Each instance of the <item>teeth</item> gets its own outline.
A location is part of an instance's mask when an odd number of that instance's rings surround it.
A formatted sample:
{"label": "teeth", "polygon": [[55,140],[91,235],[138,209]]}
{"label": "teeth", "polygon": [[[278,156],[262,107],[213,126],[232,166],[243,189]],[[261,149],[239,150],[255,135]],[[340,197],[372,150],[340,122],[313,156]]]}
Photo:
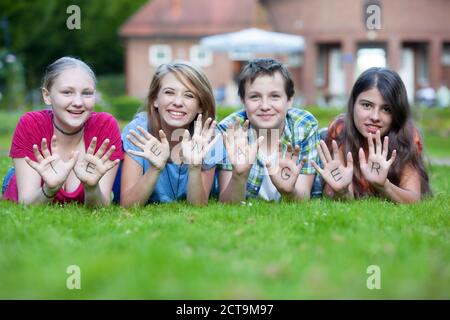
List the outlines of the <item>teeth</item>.
{"label": "teeth", "polygon": [[169,113],[177,116],[183,116],[184,114],[185,113],[173,111],[169,111]]}

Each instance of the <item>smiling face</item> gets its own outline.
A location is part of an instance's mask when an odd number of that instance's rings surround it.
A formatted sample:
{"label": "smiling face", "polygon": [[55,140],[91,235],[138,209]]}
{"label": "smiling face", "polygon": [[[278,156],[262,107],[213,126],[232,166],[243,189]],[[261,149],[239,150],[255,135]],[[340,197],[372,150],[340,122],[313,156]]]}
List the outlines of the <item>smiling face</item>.
{"label": "smiling face", "polygon": [[67,132],[74,132],[84,125],[95,105],[95,81],[85,70],[79,67],[72,67],[61,72],[54,80],[50,88],[43,88],[42,91],[44,101],[47,105],[51,105],[54,113],[54,120],[57,126]]}
{"label": "smiling face", "polygon": [[375,134],[379,129],[382,137],[388,134],[392,123],[392,106],[389,106],[384,100],[377,88],[372,88],[368,90],[360,93],[356,100],[354,107],[354,122],[356,127],[360,134],[367,138],[370,133]]}
{"label": "smiling face", "polygon": [[182,82],[171,72],[169,72],[161,79],[161,86],[153,106],[158,109],[160,119],[162,127],[181,128],[188,128],[192,122],[196,119],[197,115],[202,111],[200,107],[198,98],[194,89],[188,87]]}
{"label": "smiling face", "polygon": [[251,124],[257,129],[276,129],[283,130],[286,116],[288,108],[292,106],[292,99],[289,99],[285,91],[285,85],[284,80],[279,72],[276,72],[272,75],[265,75],[257,77],[252,83],[247,82],[245,86],[245,91],[244,102],[248,118]]}

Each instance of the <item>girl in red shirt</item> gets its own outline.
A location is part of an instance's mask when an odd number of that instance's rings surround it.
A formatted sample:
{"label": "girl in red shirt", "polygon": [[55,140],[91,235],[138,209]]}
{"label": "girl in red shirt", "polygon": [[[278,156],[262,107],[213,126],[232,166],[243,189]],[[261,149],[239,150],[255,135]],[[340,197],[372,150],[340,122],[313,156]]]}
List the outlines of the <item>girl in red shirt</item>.
{"label": "girl in red shirt", "polygon": [[47,67],[43,82],[42,93],[44,101],[52,109],[28,112],[21,117],[15,130],[9,156],[13,158],[14,168],[7,176],[3,198],[24,204],[33,204],[76,201],[91,206],[108,205],[111,201],[111,190],[117,170],[117,165],[123,157],[120,130],[116,120],[110,114],[93,112],[95,101],[95,76],[90,67],[80,60],[69,57],[64,57],[57,60]]}

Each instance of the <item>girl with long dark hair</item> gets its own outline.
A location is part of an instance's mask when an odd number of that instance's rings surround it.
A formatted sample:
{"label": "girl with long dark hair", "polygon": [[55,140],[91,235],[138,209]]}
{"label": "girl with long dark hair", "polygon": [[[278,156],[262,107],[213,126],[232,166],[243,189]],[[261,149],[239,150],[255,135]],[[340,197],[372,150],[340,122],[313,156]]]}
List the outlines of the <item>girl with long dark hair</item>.
{"label": "girl with long dark hair", "polygon": [[314,167],[321,175],[325,183],[323,193],[332,198],[359,198],[367,196],[377,196],[386,198],[399,203],[413,203],[419,201],[423,196],[431,193],[427,174],[422,157],[422,151],[423,147],[419,133],[413,122],[404,84],[397,73],[387,68],[370,68],[361,74],[354,85],[349,98],[347,112],[343,115],[339,116],[330,124],[326,141],[320,141],[319,154],[324,165],[323,169],[313,162]]}

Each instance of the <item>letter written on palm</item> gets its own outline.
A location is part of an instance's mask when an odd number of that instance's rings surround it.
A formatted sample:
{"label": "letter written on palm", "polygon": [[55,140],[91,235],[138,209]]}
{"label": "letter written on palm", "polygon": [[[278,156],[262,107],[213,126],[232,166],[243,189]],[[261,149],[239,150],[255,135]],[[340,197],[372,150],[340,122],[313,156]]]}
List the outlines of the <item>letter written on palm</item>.
{"label": "letter written on palm", "polygon": [[390,159],[387,160],[389,140],[388,136],[385,136],[382,146],[380,135],[380,131],[378,130],[375,136],[375,146],[373,141],[373,137],[371,133],[369,133],[368,141],[369,155],[367,160],[364,151],[361,147],[359,153],[359,158],[361,171],[366,180],[373,185],[377,187],[384,187],[390,167],[394,161],[396,157],[396,150],[393,151]]}
{"label": "letter written on palm", "polygon": [[223,133],[224,143],[228,157],[233,168],[233,172],[239,175],[244,174],[249,172],[254,162],[255,162],[258,150],[264,138],[265,137],[259,137],[255,143],[249,144],[249,120],[245,120],[243,127],[240,126],[237,120],[234,127],[230,124],[226,132]]}
{"label": "letter written on palm", "polygon": [[313,159],[311,162],[315,169],[322,177],[329,186],[336,192],[344,192],[352,182],[353,176],[353,158],[350,152],[347,153],[347,164],[345,165],[343,157],[339,152],[337,144],[335,140],[332,141],[333,153],[332,157],[325,142],[321,139],[318,150],[319,156],[325,168],[321,169]]}
{"label": "letter written on palm", "polygon": [[67,162],[63,161],[58,152],[56,137],[55,134],[51,140],[51,153],[48,147],[45,137],[41,142],[41,153],[39,150],[37,145],[33,145],[33,151],[37,161],[34,161],[27,157],[25,157],[25,161],[35,170],[39,173],[45,184],[51,189],[59,189],[63,185],[76,162],[78,157],[78,152],[72,152],[71,156]]}
{"label": "letter written on palm", "polygon": [[289,144],[285,153],[283,157],[282,150],[282,146],[279,141],[279,146],[277,156],[277,161],[274,166],[270,160],[266,160],[265,164],[267,168],[271,181],[280,193],[289,194],[294,190],[297,179],[300,173],[300,171],[306,160],[307,159],[303,159],[298,165],[299,155],[299,145],[295,146],[294,151],[291,146],[293,145]]}
{"label": "letter written on palm", "polygon": [[78,179],[84,184],[90,187],[96,186],[100,180],[106,173],[120,162],[119,158],[113,161],[109,159],[113,153],[115,149],[114,145],[110,147],[108,151],[106,151],[109,143],[109,139],[105,139],[99,149],[95,152],[97,142],[97,138],[95,136],[91,141],[91,142],[86,152],[77,162],[74,168],[74,171]]}
{"label": "letter written on palm", "polygon": [[216,121],[212,121],[211,117],[206,120],[204,125],[202,125],[202,116],[200,113],[195,123],[193,136],[191,138],[189,131],[185,130],[181,144],[183,162],[190,166],[196,167],[201,166],[204,158],[209,151],[215,143],[219,137],[218,135],[211,141],[214,131],[216,127]]}
{"label": "letter written on palm", "polygon": [[141,127],[138,127],[138,131],[142,134],[138,134],[135,130],[130,130],[130,135],[127,135],[127,139],[134,145],[142,151],[138,151],[130,149],[126,151],[129,153],[141,157],[149,161],[156,169],[161,170],[164,168],[167,161],[170,155],[170,148],[169,143],[165,134],[163,130],[159,130],[160,141],[153,136]]}

